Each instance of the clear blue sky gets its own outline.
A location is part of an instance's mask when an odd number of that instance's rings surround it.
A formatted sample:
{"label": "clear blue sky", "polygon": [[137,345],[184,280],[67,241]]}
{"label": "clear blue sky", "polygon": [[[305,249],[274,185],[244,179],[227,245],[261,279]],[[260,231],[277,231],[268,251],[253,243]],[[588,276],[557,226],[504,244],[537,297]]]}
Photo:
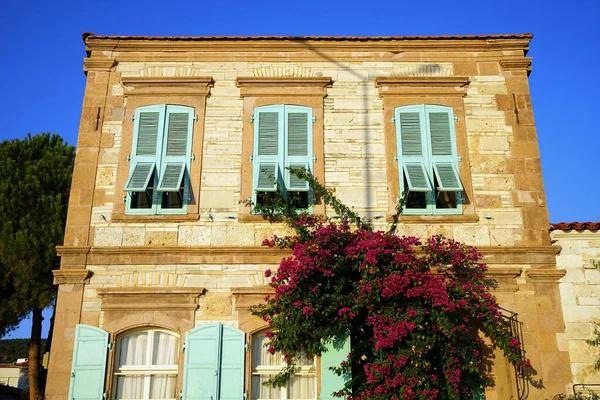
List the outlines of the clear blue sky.
{"label": "clear blue sky", "polygon": [[[82,69],[82,59],[86,56],[80,34],[85,31],[108,35],[416,35],[534,33],[530,54],[534,59],[530,83],[551,222],[600,220],[600,130],[598,122],[598,100],[600,85],[597,70],[600,52],[600,5],[594,0],[575,0],[563,2],[549,0],[457,1],[348,1],[307,0],[299,1],[188,1],[170,2],[151,0],[143,1],[46,1],[0,0],[0,69],[2,81],[0,140],[24,137],[28,133],[55,132],[72,144],[76,143],[85,79]],[[25,337],[29,332],[19,328],[12,337]]]}

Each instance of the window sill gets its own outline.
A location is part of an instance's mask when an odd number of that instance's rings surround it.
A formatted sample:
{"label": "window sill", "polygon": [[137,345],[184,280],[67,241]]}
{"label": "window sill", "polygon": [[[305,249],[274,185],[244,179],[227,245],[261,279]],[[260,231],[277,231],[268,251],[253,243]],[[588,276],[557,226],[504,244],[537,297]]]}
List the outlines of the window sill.
{"label": "window sill", "polygon": [[158,222],[156,221],[165,222],[175,222],[196,221],[199,219],[200,215],[196,213],[188,214],[171,214],[149,215],[133,215],[135,214],[128,215],[120,213],[116,213],[111,215],[111,222]]}
{"label": "window sill", "polygon": [[[479,221],[479,215],[475,214],[468,214],[466,215],[400,215],[398,221],[400,223],[413,224],[417,224],[437,223],[441,222],[446,223],[475,223]],[[394,214],[388,213],[386,216],[386,221],[390,222],[394,220],[393,219]]]}

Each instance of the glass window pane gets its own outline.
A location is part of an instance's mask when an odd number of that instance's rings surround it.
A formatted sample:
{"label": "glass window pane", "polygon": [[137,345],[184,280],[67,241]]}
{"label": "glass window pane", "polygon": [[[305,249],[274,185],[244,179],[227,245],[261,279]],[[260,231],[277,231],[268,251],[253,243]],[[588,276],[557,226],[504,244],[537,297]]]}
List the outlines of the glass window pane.
{"label": "glass window pane", "polygon": [[170,334],[163,332],[154,332],[154,337],[152,361],[152,365],[177,365],[176,355],[177,357],[178,338]]}
{"label": "glass window pane", "polygon": [[281,400],[281,389],[263,385],[263,382],[269,379],[269,376],[252,376],[252,400]]}
{"label": "glass window pane", "polygon": [[176,382],[176,376],[160,375],[151,376],[150,388],[150,392],[149,399],[153,400],[156,399],[171,399],[175,398]]}
{"label": "glass window pane", "polygon": [[257,366],[269,366],[280,365],[282,364],[281,355],[277,353],[273,355],[267,352],[268,344],[269,341],[264,334],[255,337],[253,341],[253,369]]}
{"label": "glass window pane", "polygon": [[305,366],[314,366],[315,364],[315,357],[313,356],[309,356],[304,352],[302,352],[298,354],[299,358],[298,361],[298,365]]}
{"label": "glass window pane", "polygon": [[295,375],[290,378],[288,385],[288,399],[292,400],[312,400],[316,399],[316,376],[303,376]]}
{"label": "glass window pane", "polygon": [[143,398],[144,380],[144,376],[117,376],[116,400],[137,400]]}
{"label": "glass window pane", "polygon": [[119,367],[125,366],[142,365],[146,365],[147,356],[148,332],[138,332],[124,337],[121,341],[119,363]]}

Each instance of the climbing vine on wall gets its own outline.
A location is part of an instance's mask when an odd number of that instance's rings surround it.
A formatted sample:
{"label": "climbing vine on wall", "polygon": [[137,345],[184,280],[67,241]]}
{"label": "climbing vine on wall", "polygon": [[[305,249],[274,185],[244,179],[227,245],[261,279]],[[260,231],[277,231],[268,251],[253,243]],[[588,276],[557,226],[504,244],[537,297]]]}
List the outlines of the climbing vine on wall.
{"label": "climbing vine on wall", "polygon": [[295,370],[295,357],[300,351],[320,355],[333,338],[350,334],[352,350],[336,372],[351,374],[351,378],[337,395],[355,400],[378,399],[472,399],[474,388],[493,384],[485,364],[489,361],[492,345],[502,349],[509,362],[516,365],[529,366],[529,361],[523,357],[519,340],[512,336],[509,324],[504,320],[485,276],[486,266],[481,263],[481,254],[474,248],[437,235],[423,242],[416,238],[400,236],[395,233],[397,217],[388,232],[374,231],[371,225],[338,200],[309,174],[302,170],[292,170],[295,174],[309,181],[312,191],[331,207],[337,215],[336,219],[323,220],[296,210],[282,194],[265,209],[255,204],[253,210],[284,218],[295,231],[295,235],[265,239],[264,246],[292,249],[292,256],[284,259],[277,270],[265,272],[275,293],[252,311],[269,323],[270,353],[281,352],[288,362],[287,367],[268,383],[276,386],[283,385]]}

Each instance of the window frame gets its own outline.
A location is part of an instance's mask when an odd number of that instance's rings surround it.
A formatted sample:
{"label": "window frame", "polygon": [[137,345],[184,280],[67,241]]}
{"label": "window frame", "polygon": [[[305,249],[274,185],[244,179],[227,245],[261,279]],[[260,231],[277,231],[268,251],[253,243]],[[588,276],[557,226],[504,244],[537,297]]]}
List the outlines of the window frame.
{"label": "window frame", "polygon": [[[264,366],[260,365],[255,369],[254,362],[255,340],[265,335],[267,330],[260,330],[262,331],[254,332],[251,336],[251,349],[248,355],[250,368],[249,375],[249,396],[251,400],[262,400],[253,398],[253,386],[252,381],[255,376],[272,376],[284,369],[285,363],[283,355],[280,355],[281,364],[274,366]],[[315,395],[314,400],[319,399],[319,362],[318,357],[313,356],[313,366],[298,366],[299,370],[295,375],[314,377],[314,391]],[[280,388],[280,400],[288,400],[288,388],[286,386]]]}
{"label": "window frame", "polygon": [[[313,161],[313,174],[318,181],[325,185],[324,152],[324,98],[327,93],[327,89],[332,83],[331,77],[239,77],[236,84],[240,89],[240,95],[243,99],[243,117],[242,158],[240,200],[245,200],[252,197],[252,160],[254,141],[254,124],[251,120],[254,112],[257,107],[279,104],[291,105],[308,107],[312,109],[314,120],[312,125],[313,133],[313,144],[312,153],[315,157]],[[238,222],[250,222],[265,221],[265,215],[251,214],[251,209],[241,202],[238,212]],[[312,205],[314,215],[324,215],[326,210],[321,198],[315,198]]]}
{"label": "window frame", "polygon": [[[290,190],[290,183],[291,175],[287,169],[292,164],[306,164],[310,173],[314,173],[314,164],[313,125],[315,121],[313,117],[313,111],[310,107],[286,104],[272,104],[254,108],[253,121],[254,127],[253,146],[252,196],[250,198],[253,204],[257,204],[258,192],[268,192],[273,190],[259,190],[258,186],[260,181],[257,171],[260,167],[260,161],[257,149],[259,138],[259,132],[260,114],[265,113],[278,112],[278,152],[277,156],[261,156],[266,158],[265,162],[271,163],[275,163],[276,169],[276,181],[274,187],[279,185],[284,196],[289,192],[308,192],[308,206],[303,210],[309,213],[313,213],[313,194],[311,189],[303,190]],[[307,128],[307,156],[292,156],[288,155],[289,134],[288,129],[288,115],[295,112],[306,113],[308,121]],[[259,214],[253,210],[252,214]],[[294,160],[301,158],[305,160]]]}
{"label": "window frame", "polygon": [[398,164],[396,160],[397,151],[396,132],[396,124],[393,120],[396,107],[420,104],[430,104],[451,107],[458,120],[455,125],[457,155],[462,161],[458,163],[458,171],[463,187],[462,215],[413,215],[401,214],[398,219],[399,223],[418,224],[442,221],[450,223],[478,222],[479,217],[476,213],[472,200],[473,194],[466,126],[465,119],[465,108],[463,100],[467,93],[469,78],[465,76],[429,77],[419,76],[415,77],[389,76],[375,78],[375,84],[379,92],[379,96],[383,101],[383,124],[385,144],[385,152],[388,188],[388,203],[387,220],[392,221],[396,212],[396,206],[400,197]]}
{"label": "window frame", "polygon": [[[140,328],[128,331],[120,335],[117,342],[114,364],[111,375],[114,383],[112,390],[112,398],[116,399],[118,387],[118,376],[142,376],[144,383],[143,395],[142,400],[149,400],[150,390],[151,377],[157,375],[175,376],[175,397],[166,399],[167,400],[176,400],[179,394],[178,390],[180,377],[179,368],[179,362],[181,355],[181,340],[180,335],[175,332],[166,329],[155,327],[148,327],[144,328]],[[146,346],[146,365],[125,366],[125,368],[118,366],[122,348],[122,341],[129,336],[141,333],[148,333],[148,340]],[[165,333],[176,338],[175,351],[175,364],[169,365],[161,365],[153,366],[152,362],[154,338],[157,332]]]}
{"label": "window frame", "polygon": [[[98,198],[99,205],[107,201],[113,201],[113,212],[111,216],[111,222],[133,221],[137,222],[156,221],[166,222],[193,221],[199,219],[199,199],[201,180],[202,149],[204,138],[206,107],[206,99],[210,92],[213,82],[211,77],[196,76],[174,77],[157,76],[147,77],[135,77],[123,76],[120,81],[124,87],[124,101],[115,105],[124,107],[122,114],[122,125],[116,133],[120,135],[120,145],[116,184],[114,188],[114,194],[106,193],[102,196],[95,195],[94,199]],[[134,130],[134,123],[132,119],[137,108],[156,104],[167,104],[193,107],[197,120],[193,128],[193,137],[191,143],[191,160],[188,171],[189,191],[186,196],[189,200],[187,204],[185,213],[173,214],[144,214],[126,213],[127,194],[124,190],[129,174],[129,165],[127,161],[132,149]]]}
{"label": "window frame", "polygon": [[434,184],[438,174],[436,164],[440,162],[434,159],[431,134],[431,127],[429,121],[429,112],[447,112],[450,120],[450,138],[452,155],[443,157],[446,163],[451,163],[457,172],[460,160],[457,154],[455,119],[454,111],[451,107],[431,104],[416,104],[394,107],[394,120],[396,128],[396,137],[398,173],[400,199],[405,195],[404,179],[410,181],[405,165],[412,163],[404,159],[411,159],[402,155],[400,113],[409,112],[418,112],[420,120],[422,160],[428,181],[429,191],[419,190],[425,194],[426,208],[404,208],[401,214],[408,215],[462,215],[462,190],[446,190],[456,193],[456,208],[436,208],[436,196],[445,190],[440,190],[441,183]]}
{"label": "window frame", "polygon": [[[125,215],[153,215],[186,214],[189,200],[190,186],[189,174],[192,155],[191,151],[194,135],[194,128],[198,119],[194,107],[172,104],[153,104],[139,107],[135,109],[131,152],[129,164],[130,170],[126,184],[129,180],[137,163],[151,163],[150,156],[133,156],[137,151],[137,141],[139,133],[140,113],[155,110],[159,112],[159,129],[157,140],[156,154],[153,161],[154,165],[146,187],[153,186],[150,208],[132,208],[133,192],[126,191],[126,200]],[[162,208],[163,197],[174,192],[159,191],[158,187],[163,175],[163,169],[166,168],[167,160],[166,150],[168,137],[167,133],[170,110],[177,110],[184,111],[190,114],[188,130],[188,138],[185,158],[185,165],[181,182],[182,189],[182,208]]]}

